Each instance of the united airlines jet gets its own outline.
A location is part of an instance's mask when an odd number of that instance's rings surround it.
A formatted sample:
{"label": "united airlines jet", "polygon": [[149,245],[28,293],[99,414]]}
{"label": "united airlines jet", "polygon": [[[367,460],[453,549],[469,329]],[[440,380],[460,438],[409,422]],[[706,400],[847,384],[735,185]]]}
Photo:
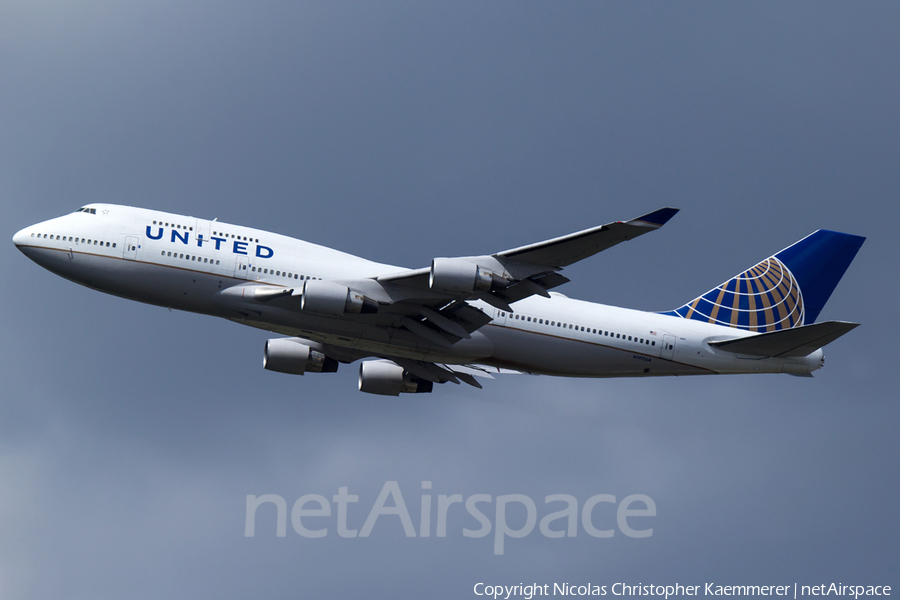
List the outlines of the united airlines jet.
{"label": "united airlines jet", "polygon": [[841,321],[815,321],[865,238],[821,229],[678,308],[665,312],[646,312],[576,300],[550,290],[570,281],[559,272],[566,266],[663,226],[678,210],[666,207],[632,220],[615,222],[545,241],[487,255],[433,259],[428,267],[408,269],[382,264],[289,237],[237,225],[138,208],[91,203],[70,214],[24,228],[12,238],[19,251],[49,271],[96,290],[150,304],[220,317],[283,335],[265,343],[263,366],[280,373],[335,372],[339,365],[360,360],[359,390],[382,395],[431,392],[435,383],[463,382],[481,389],[478,379],[505,372],[577,377],[631,377],[779,372],[806,377],[824,364],[822,347],[858,325]]}

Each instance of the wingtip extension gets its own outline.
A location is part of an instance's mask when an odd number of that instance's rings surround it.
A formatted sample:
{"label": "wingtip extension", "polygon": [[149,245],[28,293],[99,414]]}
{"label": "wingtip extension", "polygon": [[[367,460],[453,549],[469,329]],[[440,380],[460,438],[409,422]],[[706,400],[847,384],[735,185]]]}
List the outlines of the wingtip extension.
{"label": "wingtip extension", "polygon": [[660,227],[666,223],[681,210],[677,208],[665,207],[631,220],[630,223],[638,222],[655,226]]}

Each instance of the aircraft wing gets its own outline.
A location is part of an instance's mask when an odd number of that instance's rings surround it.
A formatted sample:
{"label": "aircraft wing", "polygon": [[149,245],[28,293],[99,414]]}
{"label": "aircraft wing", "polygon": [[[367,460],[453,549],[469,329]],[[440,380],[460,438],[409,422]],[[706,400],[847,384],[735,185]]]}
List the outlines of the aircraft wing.
{"label": "aircraft wing", "polygon": [[[549,290],[570,281],[558,272],[564,267],[620,243],[658,229],[677,213],[679,209],[663,208],[628,221],[614,222],[545,241],[488,255],[433,259],[432,266],[364,279],[332,281],[305,281],[301,289],[250,283],[223,290],[219,296],[240,306],[251,304],[268,304],[354,318],[354,312],[369,323],[386,329],[402,328],[417,338],[448,349],[493,319],[470,301],[480,300],[502,311],[513,312],[512,303],[536,294],[549,297]],[[384,356],[426,380],[420,367],[412,364],[402,364],[393,357]]]}
{"label": "aircraft wing", "polygon": [[487,255],[449,258],[434,258],[430,267],[382,275],[366,281],[340,282],[350,287],[372,295],[381,305],[382,325],[405,328],[417,336],[440,346],[449,347],[491,321],[491,316],[468,302],[479,299],[501,311],[514,312],[511,304],[535,294],[549,297],[549,290],[570,281],[558,272],[564,267],[601,251],[659,228],[679,211],[674,208],[663,208],[627,221],[619,221],[595,227],[560,237]]}
{"label": "aircraft wing", "polygon": [[386,357],[385,359],[401,367],[407,372],[420,379],[434,383],[443,383],[450,382],[458,384],[462,382],[479,389],[483,387],[474,377],[494,379],[494,374],[521,374],[520,371],[483,366],[475,364],[464,365],[456,364],[440,364],[395,357]]}
{"label": "aircraft wing", "polygon": [[[452,272],[454,267],[477,266],[482,274],[491,276],[490,285],[478,286],[469,293],[500,309],[512,312],[511,303],[536,294],[548,296],[546,291],[570,281],[558,273],[562,268],[623,242],[657,229],[663,225],[679,211],[674,208],[663,208],[627,221],[619,221],[595,227],[560,237],[488,255],[468,257],[434,259],[432,266],[378,277],[377,282],[390,286],[430,292],[441,291],[441,287],[434,285],[438,269],[445,267]],[[459,299],[461,292],[457,292],[454,297]]]}
{"label": "aircraft wing", "polygon": [[674,216],[679,210],[674,208],[663,208],[626,222],[614,222],[553,239],[501,252],[494,256],[519,262],[555,268],[561,268],[577,262],[620,243],[634,238],[659,228]]}

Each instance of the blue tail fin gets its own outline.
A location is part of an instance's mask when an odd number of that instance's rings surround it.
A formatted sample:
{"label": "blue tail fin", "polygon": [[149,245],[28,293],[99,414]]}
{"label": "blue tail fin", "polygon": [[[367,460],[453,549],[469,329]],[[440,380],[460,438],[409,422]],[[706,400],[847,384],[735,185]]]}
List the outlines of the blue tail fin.
{"label": "blue tail fin", "polygon": [[677,309],[665,314],[759,332],[777,331],[814,322],[864,241],[864,237],[826,230],[818,230],[787,248]]}

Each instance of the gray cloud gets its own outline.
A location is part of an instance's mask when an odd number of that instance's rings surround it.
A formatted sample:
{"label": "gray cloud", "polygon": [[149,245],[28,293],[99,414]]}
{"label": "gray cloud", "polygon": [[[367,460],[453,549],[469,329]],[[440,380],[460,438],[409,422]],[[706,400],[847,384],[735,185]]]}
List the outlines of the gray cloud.
{"label": "gray cloud", "polygon": [[[396,596],[466,597],[474,583],[573,582],[896,583],[897,405],[891,377],[896,335],[893,316],[898,139],[897,7],[890,3],[790,5],[445,4],[103,3],[27,3],[6,3],[0,13],[0,187],[8,233],[94,200],[144,206],[261,227],[403,266],[425,266],[432,256],[491,252],[673,204],[684,210],[664,229],[567,269],[566,295],[653,311],[676,306],[820,227],[869,237],[820,318],[858,320],[864,325],[826,349],[827,367],[810,380],[780,376],[588,381],[509,376],[487,383],[483,391],[445,385],[426,398],[381,399],[357,394],[354,368],[297,378],[264,372],[259,361],[266,334],[208,318],[131,303],[75,286],[36,267],[9,245],[0,260],[10,284],[3,295],[0,446],[0,589],[2,597]],[[366,539],[275,537],[273,513],[260,511],[256,538],[243,537],[245,496],[278,493],[290,503],[308,492],[331,497],[343,485],[361,498],[349,521],[359,529],[385,481],[397,480],[417,525],[422,481],[433,481],[432,494],[527,494],[544,514],[546,495],[648,494],[658,505],[650,539],[545,538],[538,533],[507,541],[504,556],[492,555],[493,538],[465,539],[460,530],[477,524],[462,511],[450,513],[447,538],[406,539],[397,518],[383,517]]]}

